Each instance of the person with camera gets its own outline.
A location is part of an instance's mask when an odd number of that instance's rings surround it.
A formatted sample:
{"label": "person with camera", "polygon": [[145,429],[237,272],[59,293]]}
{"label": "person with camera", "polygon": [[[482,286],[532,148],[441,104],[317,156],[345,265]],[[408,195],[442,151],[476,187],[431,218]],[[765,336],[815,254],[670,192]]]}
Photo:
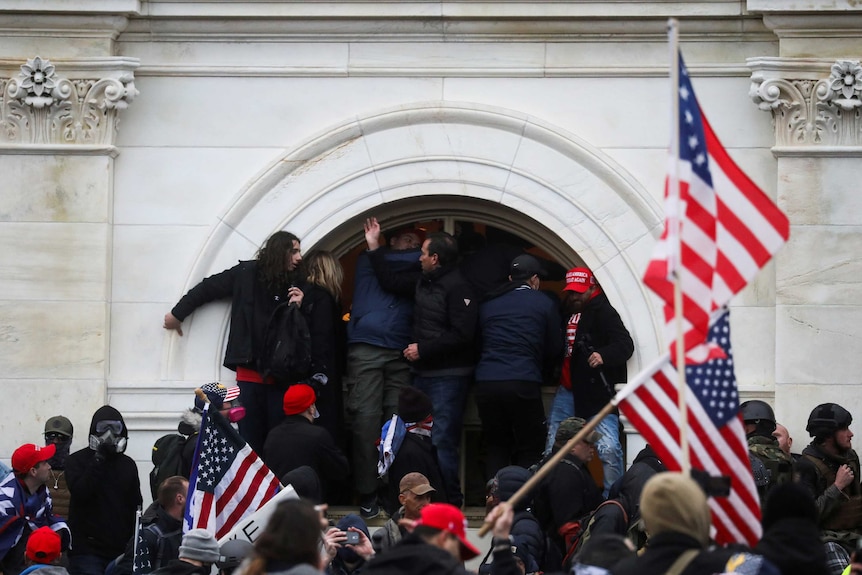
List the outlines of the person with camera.
{"label": "person with camera", "polygon": [[102,406],[95,412],[89,427],[89,446],[70,455],[66,462],[66,476],[71,495],[68,523],[74,538],[72,548],[69,553],[69,571],[71,575],[103,575],[108,564],[124,552],[127,543],[135,531],[136,511],[142,504],[138,470],[134,460],[124,454],[127,446],[128,431],[121,413],[111,406]]}
{"label": "person with camera", "polygon": [[[567,271],[562,304],[566,341],[566,357],[563,362],[560,387],[551,408],[548,444],[554,442],[550,433],[555,433],[560,421],[572,415],[589,420],[607,404],[615,393],[614,384],[626,382],[626,363],[634,350],[634,343],[619,314],[613,307],[589,268],[577,267]],[[623,453],[619,438],[619,417],[616,412],[603,418],[596,429],[602,436],[596,447],[598,456],[602,462],[604,475],[604,494],[607,498],[611,485],[624,473]],[[566,388],[565,383],[569,384],[571,394]]]}

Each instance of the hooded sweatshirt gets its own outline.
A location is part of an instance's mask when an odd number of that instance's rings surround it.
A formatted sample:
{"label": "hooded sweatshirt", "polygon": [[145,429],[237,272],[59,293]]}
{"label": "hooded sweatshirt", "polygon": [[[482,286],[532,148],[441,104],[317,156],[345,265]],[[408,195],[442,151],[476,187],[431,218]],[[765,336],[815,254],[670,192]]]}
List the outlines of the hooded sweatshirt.
{"label": "hooded sweatshirt", "polygon": [[[123,453],[110,454],[102,460],[96,457],[97,452],[87,447],[69,455],[66,464],[66,477],[72,497],[68,522],[73,535],[73,547],[69,555],[93,555],[112,559],[123,553],[126,543],[133,536],[136,510],[142,503],[138,472],[135,462]],[[121,437],[127,438],[128,431],[121,413],[111,406],[102,406],[93,416],[89,431],[89,435],[96,435],[96,424],[100,421],[120,421],[122,425]]]}

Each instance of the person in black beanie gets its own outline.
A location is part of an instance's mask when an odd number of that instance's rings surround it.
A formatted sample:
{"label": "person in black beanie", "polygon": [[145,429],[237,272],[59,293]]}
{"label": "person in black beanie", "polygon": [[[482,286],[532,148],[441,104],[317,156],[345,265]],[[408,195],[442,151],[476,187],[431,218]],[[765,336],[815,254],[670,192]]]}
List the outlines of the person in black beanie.
{"label": "person in black beanie", "polygon": [[420,390],[408,385],[401,390],[398,401],[398,415],[405,424],[407,432],[388,472],[388,486],[383,502],[384,508],[390,516],[400,508],[398,486],[402,478],[409,473],[416,472],[423,474],[435,490],[432,502],[448,502],[436,451],[431,439],[433,425],[432,406],[430,398]]}
{"label": "person in black beanie", "polygon": [[786,483],[774,487],[768,495],[762,520],[763,530],[763,537],[754,550],[768,559],[780,569],[782,575],[825,575],[829,572],[826,565],[826,555],[824,547],[820,540],[820,530],[817,524],[818,513],[812,496],[804,487],[797,483]]}

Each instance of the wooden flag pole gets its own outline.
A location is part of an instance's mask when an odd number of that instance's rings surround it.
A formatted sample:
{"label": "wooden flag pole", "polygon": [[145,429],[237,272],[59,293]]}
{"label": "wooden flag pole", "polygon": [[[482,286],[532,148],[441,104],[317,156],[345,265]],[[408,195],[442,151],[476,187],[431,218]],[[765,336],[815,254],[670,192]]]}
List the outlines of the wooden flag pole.
{"label": "wooden flag pole", "polygon": [[675,199],[669,204],[675,206],[675,214],[668,224],[674,226],[672,251],[674,280],[674,310],[676,329],[676,358],[680,441],[682,473],[688,474],[691,469],[688,436],[688,415],[686,398],[687,386],[685,375],[685,350],[683,328],[683,303],[681,281],[683,270],[681,259],[681,224],[684,208],[681,203],[679,177],[680,138],[679,123],[679,66],[678,21],[672,17],[668,22],[668,32],[670,56],[671,106],[671,119],[672,123],[670,152],[673,159],[668,192]]}
{"label": "wooden flag pole", "polygon": [[[573,437],[539,468],[532,477],[506,501],[513,506],[536,486],[571,449],[580,441],[595,429],[601,420],[615,409],[616,403],[613,399],[598,413]],[[484,537],[493,526],[492,524],[485,522],[478,532],[480,537]]]}

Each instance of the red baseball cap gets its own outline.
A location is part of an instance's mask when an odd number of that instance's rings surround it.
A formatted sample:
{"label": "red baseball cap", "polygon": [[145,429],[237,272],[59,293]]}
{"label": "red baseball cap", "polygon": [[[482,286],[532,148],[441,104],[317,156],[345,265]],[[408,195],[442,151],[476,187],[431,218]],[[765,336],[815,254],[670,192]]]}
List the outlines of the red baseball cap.
{"label": "red baseball cap", "polygon": [[25,554],[27,558],[36,563],[45,564],[53,563],[61,554],[61,537],[49,527],[43,526],[32,532],[27,541]]}
{"label": "red baseball cap", "polygon": [[456,507],[447,503],[432,503],[422,508],[420,518],[417,524],[449,532],[459,540],[461,547],[461,560],[466,561],[479,555],[479,551],[466,538],[467,521],[461,511]]}
{"label": "red baseball cap", "polygon": [[16,473],[21,474],[27,473],[32,468],[42,461],[46,461],[54,456],[56,451],[56,445],[40,446],[33,444],[24,444],[15,450],[12,455],[11,461],[13,469]]}
{"label": "red baseball cap", "polygon": [[306,384],[295,384],[290,386],[284,395],[283,402],[283,410],[286,415],[293,415],[301,413],[310,407],[315,401],[315,393],[312,387]]}
{"label": "red baseball cap", "polygon": [[576,267],[567,271],[566,276],[566,286],[562,289],[565,291],[573,291],[579,293],[584,293],[597,284],[594,276],[588,268],[580,267]]}

